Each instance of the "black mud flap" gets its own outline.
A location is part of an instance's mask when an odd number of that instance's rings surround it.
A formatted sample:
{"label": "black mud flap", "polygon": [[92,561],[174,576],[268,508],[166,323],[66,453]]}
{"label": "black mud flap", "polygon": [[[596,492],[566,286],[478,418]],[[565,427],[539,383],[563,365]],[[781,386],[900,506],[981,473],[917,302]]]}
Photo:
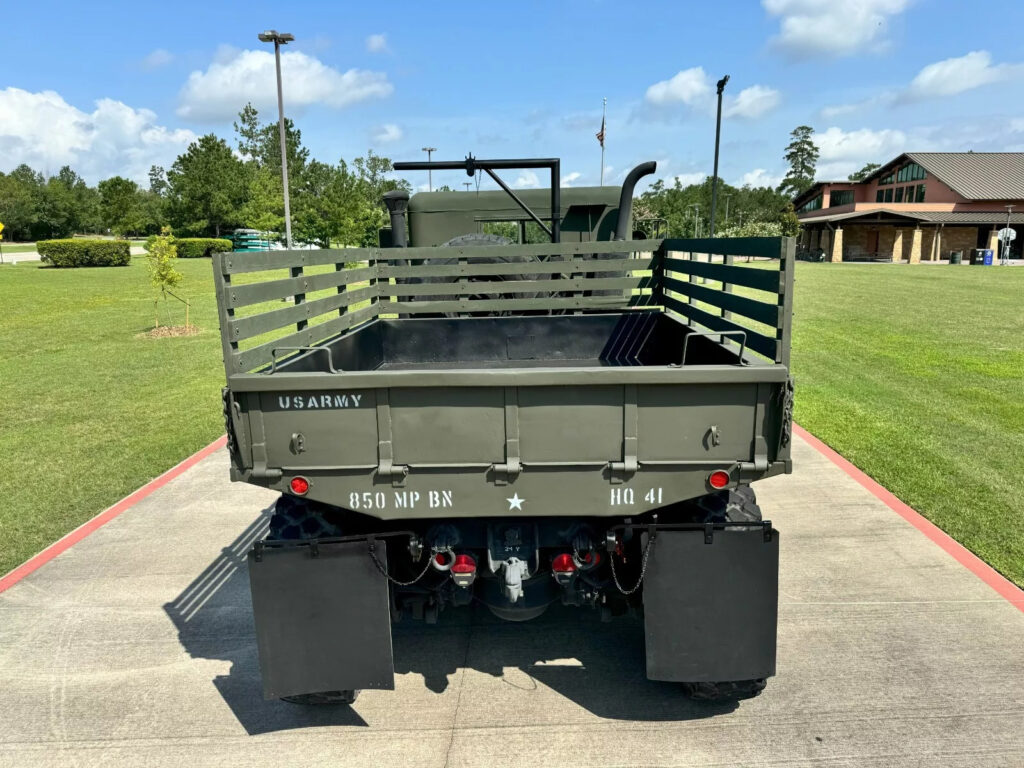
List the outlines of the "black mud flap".
{"label": "black mud flap", "polygon": [[[270,699],[300,694],[339,690],[394,689],[394,679],[388,585],[368,555],[368,541],[309,544],[305,541],[283,546],[256,546],[247,556],[264,697]],[[383,552],[385,543],[378,541],[377,550]]]}
{"label": "black mud flap", "polygon": [[658,530],[644,582],[647,678],[654,680],[682,682],[722,682],[765,678],[775,674],[778,589],[779,537],[774,529],[748,526],[692,530]]}

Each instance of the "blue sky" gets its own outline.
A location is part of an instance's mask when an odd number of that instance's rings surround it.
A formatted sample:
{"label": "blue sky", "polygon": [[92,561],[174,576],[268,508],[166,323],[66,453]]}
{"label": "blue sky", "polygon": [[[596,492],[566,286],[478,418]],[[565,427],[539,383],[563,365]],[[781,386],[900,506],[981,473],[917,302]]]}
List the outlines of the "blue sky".
{"label": "blue sky", "polygon": [[[561,156],[564,185],[597,184],[601,152],[594,135],[600,126],[602,97],[608,98],[606,183],[615,183],[628,168],[646,159],[659,161],[658,177],[689,182],[711,172],[714,123],[714,81],[729,73],[720,172],[729,183],[777,183],[785,171],[782,152],[794,125],[812,124],[822,151],[818,177],[842,177],[869,161],[882,162],[904,150],[1024,151],[1024,52],[1019,31],[1024,15],[1020,0],[785,0],[649,3],[593,0],[499,3],[349,3],[291,2],[59,3],[42,1],[0,4],[5,31],[0,70],[0,171],[24,162],[51,174],[68,162],[92,182],[117,173],[143,181],[151,163],[168,166],[189,141],[210,130],[233,141],[231,121],[247,99],[256,102],[267,120],[276,117],[271,48],[258,42],[256,33],[269,26],[296,35],[285,56],[285,104],[315,158],[333,162],[373,150],[396,159],[422,159],[421,146],[439,147],[434,159],[461,159],[469,151],[480,157]],[[526,174],[511,174],[518,187],[545,183]],[[462,184],[464,174],[435,175],[435,183]]]}

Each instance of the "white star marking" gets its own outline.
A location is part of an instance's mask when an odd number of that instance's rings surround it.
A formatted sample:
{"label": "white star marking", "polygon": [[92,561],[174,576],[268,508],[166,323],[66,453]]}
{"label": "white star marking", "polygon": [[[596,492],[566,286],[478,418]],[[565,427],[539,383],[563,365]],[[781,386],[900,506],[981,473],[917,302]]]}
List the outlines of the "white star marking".
{"label": "white star marking", "polygon": [[509,511],[516,509],[522,511],[522,503],[526,500],[519,497],[516,492],[513,497],[505,499],[509,502]]}

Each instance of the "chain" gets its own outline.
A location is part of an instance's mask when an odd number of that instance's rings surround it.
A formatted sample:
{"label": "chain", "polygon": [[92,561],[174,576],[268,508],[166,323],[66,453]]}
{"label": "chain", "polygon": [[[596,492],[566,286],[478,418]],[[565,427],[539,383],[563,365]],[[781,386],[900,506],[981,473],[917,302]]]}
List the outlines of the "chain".
{"label": "chain", "polygon": [[615,552],[609,552],[609,559],[613,578],[615,585],[621,593],[628,596],[636,592],[640,587],[644,580],[648,564],[649,555],[654,541],[654,536],[649,536],[648,540],[643,553],[639,578],[634,586],[628,590],[624,588],[619,580],[615,567]]}
{"label": "chain", "polygon": [[369,554],[377,569],[388,581],[397,586],[403,587],[410,586],[416,583],[425,576],[431,565],[431,561],[434,555],[433,551],[427,555],[425,567],[417,576],[410,581],[404,582],[398,580],[391,576],[376,555],[375,544],[371,541],[369,544]]}

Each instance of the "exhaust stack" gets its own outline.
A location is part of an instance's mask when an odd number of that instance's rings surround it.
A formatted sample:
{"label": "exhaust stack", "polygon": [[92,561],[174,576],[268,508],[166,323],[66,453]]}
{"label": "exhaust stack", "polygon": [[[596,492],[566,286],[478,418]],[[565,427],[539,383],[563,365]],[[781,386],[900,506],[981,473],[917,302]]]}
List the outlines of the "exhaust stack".
{"label": "exhaust stack", "polygon": [[635,186],[639,179],[656,171],[657,166],[655,161],[648,161],[637,166],[628,173],[622,185],[619,204],[618,220],[613,240],[628,240],[631,233],[631,222],[633,195]]}
{"label": "exhaust stack", "polygon": [[408,243],[406,228],[406,212],[408,207],[409,195],[405,190],[393,190],[383,194],[383,201],[389,212],[392,232],[392,247],[401,248],[407,247]]}

